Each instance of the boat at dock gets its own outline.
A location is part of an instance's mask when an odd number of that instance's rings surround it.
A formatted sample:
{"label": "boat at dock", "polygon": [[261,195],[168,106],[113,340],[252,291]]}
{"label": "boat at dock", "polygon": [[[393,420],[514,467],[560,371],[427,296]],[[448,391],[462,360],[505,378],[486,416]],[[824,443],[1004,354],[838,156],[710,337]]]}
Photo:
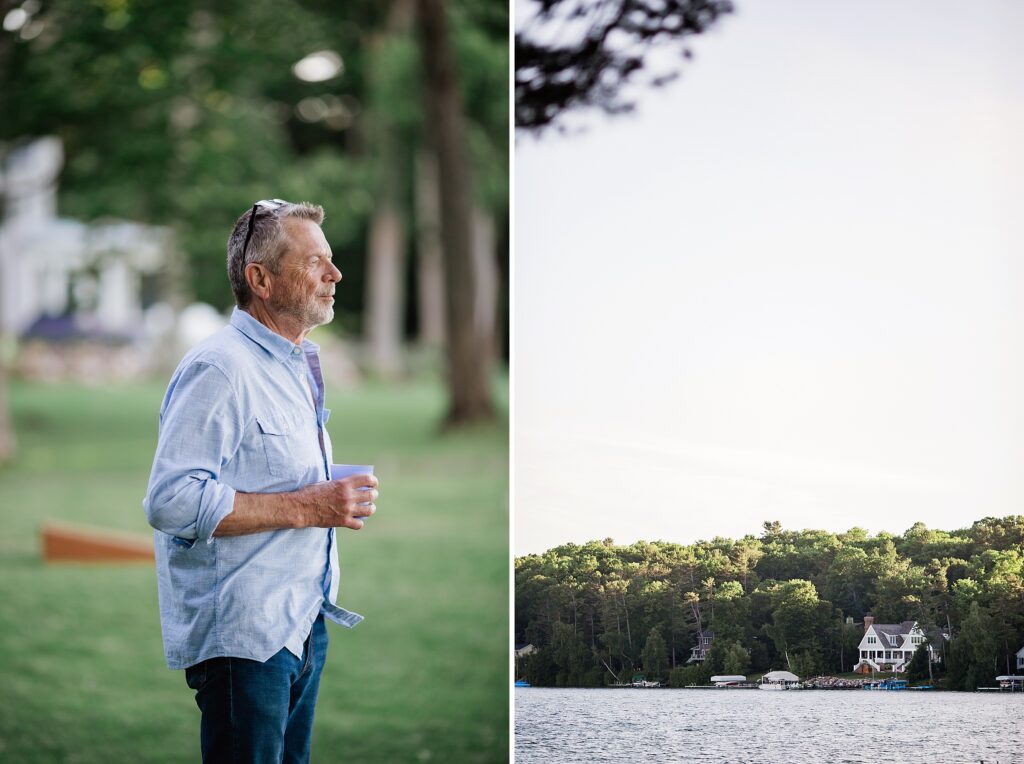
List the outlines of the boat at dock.
{"label": "boat at dock", "polygon": [[735,687],[747,684],[746,676],[742,675],[717,675],[710,677],[710,680],[715,687]]}
{"label": "boat at dock", "polygon": [[1018,675],[1001,675],[996,677],[996,681],[999,683],[998,687],[999,691],[1016,692],[1024,691],[1024,676]]}
{"label": "boat at dock", "polygon": [[617,688],[659,688],[663,685],[658,681],[648,681],[644,674],[635,674],[630,682],[622,682],[618,681],[607,686]]}
{"label": "boat at dock", "polygon": [[863,687],[866,690],[876,690],[897,691],[906,690],[909,686],[909,681],[902,679],[888,679],[884,680],[865,683]]}
{"label": "boat at dock", "polygon": [[764,690],[771,690],[776,691],[781,690],[800,689],[800,678],[788,671],[771,671],[763,675],[758,684],[759,689]]}

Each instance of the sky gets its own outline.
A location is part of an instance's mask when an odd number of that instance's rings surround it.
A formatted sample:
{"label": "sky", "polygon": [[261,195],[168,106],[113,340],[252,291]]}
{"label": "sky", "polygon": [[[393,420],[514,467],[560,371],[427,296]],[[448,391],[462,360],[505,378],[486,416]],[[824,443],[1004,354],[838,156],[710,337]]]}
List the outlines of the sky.
{"label": "sky", "polygon": [[669,88],[637,92],[638,112],[627,117],[575,116],[583,131],[516,137],[515,153],[513,328],[513,491],[516,555],[541,552],[558,544],[611,537],[618,543],[658,539],[677,542],[758,534],[767,519],[786,527],[901,533],[917,521],[951,531],[982,517],[1024,513],[1024,226],[1024,50],[1016,39],[1024,24],[1024,4],[1011,0],[824,3],[813,0],[737,0],[737,12],[691,43],[695,56]]}

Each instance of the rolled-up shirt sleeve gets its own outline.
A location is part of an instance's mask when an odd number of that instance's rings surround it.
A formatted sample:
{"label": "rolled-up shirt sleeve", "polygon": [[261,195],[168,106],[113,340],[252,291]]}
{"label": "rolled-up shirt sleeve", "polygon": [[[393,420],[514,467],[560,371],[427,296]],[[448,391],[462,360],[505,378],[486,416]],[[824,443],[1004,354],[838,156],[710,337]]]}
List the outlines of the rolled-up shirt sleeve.
{"label": "rolled-up shirt sleeve", "polygon": [[195,360],[182,369],[169,387],[161,409],[158,442],[148,489],[143,503],[150,525],[161,532],[186,540],[210,540],[222,519],[232,512],[236,490],[220,481],[224,466],[235,456],[240,445],[245,425],[239,407],[239,399],[226,375],[217,366]]}

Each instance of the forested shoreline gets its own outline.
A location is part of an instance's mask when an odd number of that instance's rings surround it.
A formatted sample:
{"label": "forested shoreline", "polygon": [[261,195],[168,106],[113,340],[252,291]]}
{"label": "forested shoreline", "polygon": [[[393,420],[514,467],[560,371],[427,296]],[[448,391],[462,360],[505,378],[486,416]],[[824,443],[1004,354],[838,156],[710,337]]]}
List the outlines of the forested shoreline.
{"label": "forested shoreline", "polygon": [[[517,675],[539,686],[601,686],[631,679],[635,673],[676,686],[705,683],[712,674],[789,669],[801,676],[848,672],[857,661],[864,617],[873,616],[876,623],[918,622],[930,635],[943,660],[932,668],[938,685],[967,691],[992,684],[996,675],[1015,672],[1016,653],[1024,644],[1024,515],[980,519],[967,528],[952,531],[932,530],[919,521],[901,535],[871,534],[857,527],[840,534],[819,530],[785,531],[778,522],[765,522],[760,536],[748,535],[738,540],[719,537],[686,545],[662,541],[616,546],[611,539],[558,546],[543,553],[523,556],[515,560],[515,642],[532,644],[538,650],[517,660]],[[687,664],[699,632],[714,632],[713,645],[705,661]],[[928,665],[921,650],[909,668],[911,675],[928,676]]]}

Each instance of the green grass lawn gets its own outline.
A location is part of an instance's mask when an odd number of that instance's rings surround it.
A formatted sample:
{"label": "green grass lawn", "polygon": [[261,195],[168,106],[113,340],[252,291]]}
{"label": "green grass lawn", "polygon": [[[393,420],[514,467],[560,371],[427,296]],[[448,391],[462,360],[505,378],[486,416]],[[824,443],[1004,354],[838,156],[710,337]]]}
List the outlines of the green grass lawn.
{"label": "green grass lawn", "polygon": [[[339,531],[343,575],[340,602],[367,617],[354,631],[329,625],[331,647],[322,682],[313,740],[313,760],[320,762],[494,762],[508,759],[508,421],[473,432],[441,436],[436,427],[444,408],[443,390],[429,383],[328,392],[335,462],[374,463],[382,484],[378,512],[361,532]],[[169,671],[164,664],[158,617],[155,574],[151,565],[45,565],[40,558],[39,525],[50,519],[150,534],[141,505],[148,478],[163,383],[102,388],[13,385],[10,397],[20,445],[16,461],[0,470],[0,762],[197,762],[199,713],[181,671]]]}

